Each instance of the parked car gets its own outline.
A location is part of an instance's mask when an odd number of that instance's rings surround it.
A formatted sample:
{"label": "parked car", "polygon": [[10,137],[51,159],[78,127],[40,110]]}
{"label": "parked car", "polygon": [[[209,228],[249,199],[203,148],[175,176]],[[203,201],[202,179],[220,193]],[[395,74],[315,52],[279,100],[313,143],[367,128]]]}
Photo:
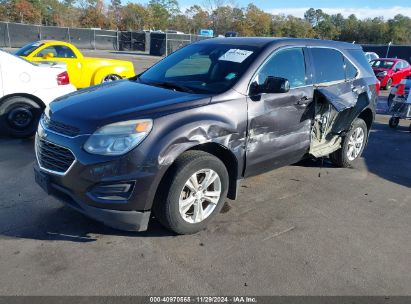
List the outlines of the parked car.
{"label": "parked car", "polygon": [[379,58],[379,55],[374,52],[365,52],[365,55],[368,61],[371,62],[371,61]]}
{"label": "parked car", "polygon": [[[221,209],[226,198],[235,199],[241,179],[297,162],[306,157],[323,157],[329,155],[332,162],[340,167],[349,167],[362,154],[374,117],[379,84],[360,46],[347,43],[305,39],[279,38],[241,38],[221,39],[215,38],[191,44],[175,52],[135,78],[90,88],[52,103],[41,119],[36,138],[37,163],[35,167],[36,182],[47,192],[59,198],[75,209],[112,227],[125,230],[141,231],[146,229],[152,212],[164,226],[180,234],[194,233],[204,228]],[[54,125],[65,125],[65,130],[53,131]]]}
{"label": "parked car", "polygon": [[133,63],[129,61],[101,58],[84,57],[80,51],[73,45],[69,43],[60,41],[45,40],[28,44],[15,52],[15,55],[20,56],[32,62],[51,61],[62,62],[66,63],[71,82],[76,88],[83,88],[105,82],[109,82],[135,76]]}
{"label": "parked car", "polygon": [[401,83],[396,85],[391,88],[387,101],[388,107],[391,107],[392,102],[394,98],[397,94],[396,94],[400,85],[403,84],[404,84],[404,89],[408,97],[408,93],[411,87],[411,76],[408,76],[402,80]]}
{"label": "parked car", "polygon": [[227,37],[238,37],[241,35],[237,32],[233,31],[228,31],[230,32],[226,32],[224,36]]}
{"label": "parked car", "polygon": [[69,78],[64,64],[49,63],[45,63],[37,65],[3,51],[0,50],[0,128],[2,132],[12,136],[22,138],[32,136],[36,131],[38,122],[43,110],[50,102],[56,98],[76,90],[69,82]]}
{"label": "parked car", "polygon": [[402,79],[411,74],[411,68],[410,64],[406,61],[401,59],[383,58],[379,58],[371,61],[371,65],[377,78],[381,83],[381,87],[387,90],[391,89],[392,86],[400,83]]}

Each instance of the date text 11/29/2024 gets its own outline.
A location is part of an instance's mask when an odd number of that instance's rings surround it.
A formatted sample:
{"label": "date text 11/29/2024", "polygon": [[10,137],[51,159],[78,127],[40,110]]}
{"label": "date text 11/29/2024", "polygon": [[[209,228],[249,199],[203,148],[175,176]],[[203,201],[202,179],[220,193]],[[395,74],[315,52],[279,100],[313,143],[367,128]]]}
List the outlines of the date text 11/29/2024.
{"label": "date text 11/29/2024", "polygon": [[257,303],[257,299],[255,297],[241,296],[232,296],[228,297],[224,296],[194,296],[196,297],[184,296],[180,297],[176,296],[169,297],[165,296],[159,297],[150,297],[149,300],[150,303]]}

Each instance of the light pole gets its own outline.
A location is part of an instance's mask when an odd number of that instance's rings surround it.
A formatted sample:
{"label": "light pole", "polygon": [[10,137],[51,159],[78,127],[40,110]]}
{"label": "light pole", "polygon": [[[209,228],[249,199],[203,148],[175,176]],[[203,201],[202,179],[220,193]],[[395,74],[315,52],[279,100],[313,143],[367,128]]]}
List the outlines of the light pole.
{"label": "light pole", "polygon": [[386,51],[386,56],[384,57],[388,58],[388,54],[389,54],[390,47],[392,44],[391,40],[388,44],[387,53]]}

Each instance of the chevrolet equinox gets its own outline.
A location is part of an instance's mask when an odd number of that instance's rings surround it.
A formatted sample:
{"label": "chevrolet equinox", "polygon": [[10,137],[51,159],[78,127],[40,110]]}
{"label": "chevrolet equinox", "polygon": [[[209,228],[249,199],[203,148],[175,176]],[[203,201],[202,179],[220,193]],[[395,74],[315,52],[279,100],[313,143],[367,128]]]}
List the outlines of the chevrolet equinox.
{"label": "chevrolet equinox", "polygon": [[35,180],[45,191],[79,211],[114,228],[131,231],[145,231],[152,211],[161,224],[179,234],[195,233],[204,228],[219,213],[226,198],[235,199],[241,179],[297,162],[306,157],[328,157],[336,166],[349,167],[361,154],[366,144],[374,117],[379,84],[360,46],[353,44],[330,41],[284,38],[217,38],[194,43],[171,54],[141,74],[129,79],[95,86],[58,98],[47,107],[39,123],[35,143],[37,162],[35,166]]}

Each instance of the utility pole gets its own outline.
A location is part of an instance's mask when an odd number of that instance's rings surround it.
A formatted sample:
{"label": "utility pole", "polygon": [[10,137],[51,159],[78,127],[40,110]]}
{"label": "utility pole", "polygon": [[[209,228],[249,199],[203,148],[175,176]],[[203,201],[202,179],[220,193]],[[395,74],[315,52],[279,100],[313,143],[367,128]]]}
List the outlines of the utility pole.
{"label": "utility pole", "polygon": [[386,56],[384,57],[388,58],[388,54],[389,54],[390,47],[392,44],[391,40],[388,44],[387,53],[386,51]]}

